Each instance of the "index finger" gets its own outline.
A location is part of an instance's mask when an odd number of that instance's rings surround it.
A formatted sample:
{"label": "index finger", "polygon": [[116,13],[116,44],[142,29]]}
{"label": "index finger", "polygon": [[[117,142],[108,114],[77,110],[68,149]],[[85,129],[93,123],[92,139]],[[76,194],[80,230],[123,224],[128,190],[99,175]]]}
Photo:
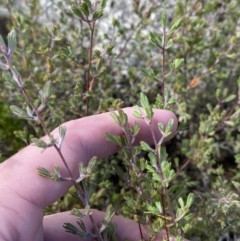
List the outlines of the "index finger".
{"label": "index finger", "polygon": [[[71,182],[52,182],[39,176],[35,168],[39,166],[46,168],[48,170],[52,170],[53,165],[58,164],[60,167],[61,175],[66,177],[68,175],[59,155],[53,147],[46,149],[44,152],[38,147],[31,145],[21,151],[12,157],[6,162],[1,165],[3,175],[7,176],[9,186],[14,187],[15,191],[21,190],[21,196],[38,206],[43,208],[60,198],[69,188],[71,186]],[[75,178],[79,176],[78,169],[78,163],[82,162],[85,164],[94,156],[100,158],[108,156],[114,153],[119,149],[117,145],[107,142],[105,137],[105,133],[110,133],[116,135],[124,134],[122,130],[113,120],[109,113],[106,113],[71,121],[64,124],[66,126],[67,132],[62,147],[62,153],[67,162],[69,167]],[[137,119],[133,116],[133,108],[125,108],[124,111],[128,116],[129,125],[133,126],[136,121],[139,121],[140,131],[137,137],[136,142],[143,140],[150,144],[154,143],[148,126],[143,120]],[[177,121],[175,116],[172,112],[165,110],[154,110],[154,116],[151,124],[158,140],[161,136],[156,124],[161,121],[165,126],[168,122],[172,117],[174,120],[173,134],[177,127]],[[55,134],[58,133],[58,129],[56,129],[51,133]]]}

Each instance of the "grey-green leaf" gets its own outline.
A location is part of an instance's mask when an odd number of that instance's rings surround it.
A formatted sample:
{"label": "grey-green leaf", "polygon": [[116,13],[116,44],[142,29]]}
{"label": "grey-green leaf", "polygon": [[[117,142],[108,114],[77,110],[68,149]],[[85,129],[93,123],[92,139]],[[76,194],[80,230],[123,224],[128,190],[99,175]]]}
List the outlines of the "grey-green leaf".
{"label": "grey-green leaf", "polygon": [[11,105],[10,108],[14,114],[21,118],[29,120],[35,120],[36,122],[37,118],[36,117],[30,116],[29,115],[27,112],[28,111],[25,111],[18,107],[14,105]]}
{"label": "grey-green leaf", "polygon": [[15,30],[12,30],[8,35],[8,55],[11,56],[12,56],[16,47],[16,34]]}
{"label": "grey-green leaf", "polygon": [[51,178],[51,176],[50,172],[46,169],[42,167],[37,167],[38,173],[40,176],[47,178]]}
{"label": "grey-green leaf", "polygon": [[161,23],[162,27],[166,27],[166,21],[167,15],[165,10],[164,10],[161,15]]}
{"label": "grey-green leaf", "polygon": [[83,18],[84,14],[82,12],[78,7],[74,6],[71,7],[71,8],[75,15],[79,17],[79,18]]}
{"label": "grey-green leaf", "polygon": [[51,81],[47,81],[44,86],[42,94],[43,99],[44,103],[46,103],[50,97],[53,91],[52,81],[51,83]]}
{"label": "grey-green leaf", "polygon": [[98,9],[94,12],[92,20],[95,21],[103,16],[103,10],[104,9],[100,8]]}

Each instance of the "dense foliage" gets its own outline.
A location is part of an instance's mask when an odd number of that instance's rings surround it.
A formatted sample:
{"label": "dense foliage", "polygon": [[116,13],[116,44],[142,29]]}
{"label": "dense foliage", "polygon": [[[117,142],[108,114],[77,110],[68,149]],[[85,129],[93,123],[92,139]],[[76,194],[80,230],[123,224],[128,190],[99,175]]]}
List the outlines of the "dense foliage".
{"label": "dense foliage", "polygon": [[[16,69],[20,74],[26,88],[35,105],[41,105],[41,97],[45,86],[51,81],[53,90],[47,104],[41,111],[41,115],[47,127],[51,130],[65,121],[141,103],[144,108],[144,96],[147,96],[151,107],[169,109],[176,113],[181,127],[173,141],[167,147],[168,158],[162,151],[168,170],[174,169],[175,175],[166,187],[175,213],[181,205],[184,217],[178,224],[177,229],[183,236],[192,240],[215,240],[219,233],[229,230],[239,232],[240,202],[239,198],[240,178],[239,172],[240,162],[240,138],[239,134],[240,122],[240,63],[238,59],[240,55],[240,7],[237,0],[227,1],[189,1],[185,0],[161,1],[148,0],[116,1],[99,1],[67,1],[49,0],[43,5],[34,0],[26,0],[24,6],[15,6],[11,0],[0,2],[3,9],[1,18],[5,18],[8,30],[16,29],[17,45],[12,61]],[[128,166],[129,153],[124,151],[102,162],[97,162],[98,168],[92,173],[91,182],[100,184],[94,186],[95,190],[91,198],[91,206],[105,210],[109,204],[113,204],[116,213],[134,218],[141,222],[146,222],[145,213],[130,209],[133,204],[143,210],[143,199],[135,200],[131,198],[131,190],[118,175]],[[40,137],[45,133],[39,122],[21,120],[11,113],[9,106],[15,105],[25,110],[29,103],[19,89],[13,86],[7,71],[1,71],[0,84],[0,114],[0,152],[5,159],[30,143],[33,136]],[[72,197],[73,189],[69,193],[45,212],[56,212],[82,206]],[[147,147],[142,144],[142,148],[133,149],[134,156],[138,156],[142,166],[151,174],[155,171],[143,163],[150,157],[151,147]],[[147,209],[151,215],[158,207],[159,196],[155,194]],[[146,189],[154,190],[150,176],[143,180]],[[162,215],[150,217],[156,221],[154,226],[165,226],[158,220],[164,220]],[[190,193],[195,193],[195,199],[190,208],[191,197]],[[126,168],[128,173],[132,174],[134,184],[134,171]],[[168,203],[163,216],[169,214]],[[6,33],[2,32],[3,40],[7,41]]]}

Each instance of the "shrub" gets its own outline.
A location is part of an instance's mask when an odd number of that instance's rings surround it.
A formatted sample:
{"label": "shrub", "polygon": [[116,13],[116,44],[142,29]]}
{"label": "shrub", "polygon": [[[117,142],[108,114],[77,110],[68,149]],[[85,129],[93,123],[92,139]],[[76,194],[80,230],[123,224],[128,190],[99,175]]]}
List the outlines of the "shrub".
{"label": "shrub", "polygon": [[[106,209],[111,202],[116,208],[114,212],[145,222],[149,219],[154,220],[150,233],[172,223],[162,216],[173,215],[184,217],[169,229],[170,233],[182,235],[193,240],[213,240],[222,231],[231,230],[237,232],[239,225],[239,171],[240,160],[239,127],[240,122],[239,97],[240,77],[239,50],[240,30],[239,7],[236,1],[171,1],[127,1],[111,2],[99,1],[97,9],[89,7],[90,1],[84,0],[79,6],[73,1],[50,1],[42,6],[33,1],[27,0],[25,8],[15,6],[8,1],[4,6],[9,14],[9,30],[16,29],[17,45],[12,61],[15,66],[11,73],[21,77],[35,106],[41,106],[44,93],[53,87],[46,98],[47,108],[42,109],[41,114],[43,121],[49,130],[68,120],[94,114],[119,109],[118,116],[112,116],[125,129],[124,116],[119,108],[125,106],[133,106],[139,103],[139,95],[141,91],[140,104],[150,113],[151,107],[169,109],[176,113],[181,127],[173,141],[167,148],[168,157],[163,147],[160,155],[163,159],[165,175],[169,175],[170,182],[163,184],[163,179],[158,183],[155,179],[154,158],[152,154],[154,148],[142,143],[141,147],[135,148],[128,146],[138,161],[137,170],[127,168],[130,160],[129,153],[125,150],[98,164],[98,171],[93,171],[91,180],[99,184],[90,200],[93,208]],[[29,104],[13,83],[11,76],[4,70],[0,82],[2,103],[0,103],[1,117],[1,126],[7,127],[0,131],[4,141],[1,145],[2,156],[6,158],[23,146],[30,143],[33,136],[40,136],[44,134],[43,128],[36,122],[20,121],[10,114],[8,106],[13,105],[25,110]],[[137,192],[124,183],[115,173],[123,175],[126,170],[133,185],[136,181],[137,172],[147,173],[142,183],[144,190],[162,190],[164,201],[159,200],[161,195],[152,195],[153,199],[144,206],[143,196],[139,195],[134,199],[131,193]],[[71,195],[66,195],[58,204],[58,211],[80,206],[72,200]],[[116,136],[106,136],[109,140],[123,144]],[[196,199],[190,207],[193,191]],[[115,169],[105,168],[111,164]],[[56,209],[56,204],[47,210]],[[131,208],[134,203],[138,210]],[[13,107],[15,113],[20,110]],[[14,31],[9,36],[14,38]],[[10,138],[14,134],[16,138]]]}

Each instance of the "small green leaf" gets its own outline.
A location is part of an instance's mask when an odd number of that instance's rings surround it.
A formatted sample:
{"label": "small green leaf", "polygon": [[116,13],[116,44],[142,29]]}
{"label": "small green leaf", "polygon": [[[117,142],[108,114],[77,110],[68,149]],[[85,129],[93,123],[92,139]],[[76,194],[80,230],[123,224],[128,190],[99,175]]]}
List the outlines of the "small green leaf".
{"label": "small green leaf", "polygon": [[96,165],[97,161],[97,157],[95,156],[91,158],[88,164],[87,171],[90,173],[92,170]]}
{"label": "small green leaf", "polygon": [[223,100],[223,102],[225,102],[226,103],[231,101],[235,99],[236,97],[236,95],[234,94],[232,94],[230,95]]}
{"label": "small green leaf", "polygon": [[113,27],[119,27],[120,25],[119,21],[117,19],[113,18],[112,23]]}
{"label": "small green leaf", "polygon": [[103,10],[104,9],[100,8],[96,10],[93,15],[92,21],[95,21],[103,16]]}
{"label": "small green leaf", "polygon": [[54,41],[61,41],[63,37],[62,35],[57,35],[59,36],[55,36],[51,39]]}
{"label": "small green leaf", "polygon": [[164,10],[161,15],[161,23],[162,27],[166,27],[166,23],[167,15],[165,10]]}
{"label": "small green leaf", "polygon": [[117,136],[107,133],[105,133],[106,139],[106,140],[115,144],[119,145],[119,142]]}
{"label": "small green leaf", "polygon": [[181,196],[178,200],[179,203],[181,208],[184,209],[184,202]]}
{"label": "small green leaf", "polygon": [[172,45],[173,43],[173,39],[171,37],[168,41],[166,46],[165,49],[169,49]]}
{"label": "small green leaf", "polygon": [[11,74],[8,72],[3,72],[3,79],[5,79],[6,83],[6,85],[10,86],[9,87],[17,89],[18,88],[18,84],[16,82],[13,78]]}
{"label": "small green leaf", "polygon": [[33,117],[33,112],[29,106],[27,106],[26,109],[29,117]]}
{"label": "small green leaf", "polygon": [[227,97],[229,90],[228,88],[224,88],[222,92],[222,95],[224,98]]}
{"label": "small green leaf", "polygon": [[236,59],[238,55],[236,53],[233,53],[229,54],[224,55],[228,58],[232,59]]}
{"label": "small green leaf", "polygon": [[115,213],[115,212],[111,204],[109,206],[108,204],[106,211],[104,220],[108,223],[110,222]]}
{"label": "small green leaf", "polygon": [[118,109],[118,114],[120,115],[118,115],[113,111],[112,110],[110,114],[115,121],[116,123],[122,127],[126,126],[128,122],[128,118],[126,114],[124,113],[122,109]]}
{"label": "small green leaf", "polygon": [[102,59],[98,59],[96,63],[96,70],[99,71],[102,67],[103,62]]}
{"label": "small green leaf", "polygon": [[141,110],[139,106],[135,105],[133,108],[134,110],[133,115],[137,118],[142,118],[142,114]]}
{"label": "small green leaf", "polygon": [[32,143],[33,143],[37,146],[42,148],[45,149],[48,147],[48,144],[42,140],[41,139],[33,138],[31,139]]}
{"label": "small green leaf", "polygon": [[47,143],[44,141],[40,139],[34,138],[35,137],[31,138],[31,142],[32,142],[37,146],[43,148],[45,150],[47,148],[55,145],[56,141],[53,137],[51,134],[50,138],[50,142],[48,143]]}
{"label": "small green leaf", "polygon": [[171,134],[173,125],[174,125],[174,120],[172,119],[170,119],[168,123],[166,128],[165,129],[165,136],[167,136]]}
{"label": "small green leaf", "polygon": [[154,215],[157,215],[158,213],[158,209],[156,207],[149,205],[151,204],[146,204],[145,206],[147,210],[146,214],[147,213],[150,213]]}
{"label": "small green leaf", "polygon": [[140,168],[143,172],[144,171],[146,167],[147,162],[144,158],[140,158],[139,162]]}
{"label": "small green leaf", "polygon": [[53,169],[54,167],[54,172],[59,175],[60,173],[60,168],[57,164],[55,165],[54,165]]}
{"label": "small green leaf", "polygon": [[169,180],[171,181],[175,175],[175,171],[174,170],[170,170],[168,177]]}
{"label": "small green leaf", "polygon": [[16,34],[15,30],[12,30],[8,35],[8,55],[11,56],[12,56],[16,47],[16,42],[17,44],[16,38]]}
{"label": "small green leaf", "polygon": [[106,51],[108,55],[109,54],[110,54],[115,46],[114,44],[110,44],[110,46],[109,44]]}
{"label": "small green leaf", "polygon": [[59,126],[59,131],[60,139],[63,140],[65,136],[66,132],[66,127],[64,126]]}
{"label": "small green leaf", "polygon": [[147,115],[147,117],[150,121],[151,122],[153,116],[153,112],[148,100],[147,96],[145,94],[141,93],[140,94],[140,102]]}
{"label": "small green leaf", "polygon": [[17,70],[15,66],[12,66],[10,70],[12,75],[13,80],[17,83],[18,87],[21,88],[24,86],[21,75],[20,74]]}
{"label": "small green leaf", "polygon": [[160,48],[162,48],[161,43],[161,39],[160,41],[159,37],[155,36],[157,35],[153,33],[151,31],[149,34],[149,40],[155,45]]}
{"label": "small green leaf", "polygon": [[111,116],[117,124],[121,126],[121,122],[120,118],[116,113],[112,111],[110,114]]}
{"label": "small green leaf", "polygon": [[99,76],[105,73],[106,73],[107,69],[106,67],[102,66],[99,71],[98,74]]}
{"label": "small green leaf", "polygon": [[137,134],[138,134],[140,130],[139,123],[137,122],[136,121],[133,129],[133,134],[132,132],[133,136],[137,136]]}
{"label": "small green leaf", "polygon": [[135,207],[135,202],[131,197],[127,196],[124,197],[124,198],[126,202],[126,204],[130,207]]}
{"label": "small green leaf", "polygon": [[51,27],[53,28],[51,29],[53,34],[56,35],[57,33],[58,28],[59,30],[59,26],[55,24]]}
{"label": "small green leaf", "polygon": [[67,58],[74,59],[75,58],[75,54],[73,50],[69,45],[67,48],[62,48],[60,54],[67,57]]}
{"label": "small green leaf", "polygon": [[143,108],[145,108],[149,107],[149,103],[148,99],[146,95],[142,93],[140,93],[140,102]]}
{"label": "small green leaf", "polygon": [[240,189],[240,183],[235,181],[231,181],[235,188],[239,191]]}
{"label": "small green leaf", "polygon": [[208,102],[206,106],[208,110],[210,113],[213,111],[212,105],[209,103]]}
{"label": "small green leaf", "polygon": [[50,52],[50,48],[48,47],[42,46],[41,45],[37,51],[37,53],[44,54],[46,54]]}
{"label": "small green leaf", "polygon": [[119,117],[121,122],[121,126],[126,126],[128,122],[128,117],[127,116],[122,109],[118,109]]}
{"label": "small green leaf", "polygon": [[192,204],[194,200],[194,194],[193,193],[189,193],[187,198],[187,202],[186,203],[187,207],[190,207]]}
{"label": "small green leaf", "polygon": [[89,16],[89,7],[87,3],[86,2],[82,2],[81,6],[81,10],[83,14],[87,17]]}
{"label": "small green leaf", "polygon": [[[178,236],[177,238],[176,236],[176,241],[183,241],[183,238]],[[185,226],[186,226],[186,225],[185,224]]]}
{"label": "small green leaf", "polygon": [[184,59],[175,59],[175,65],[176,69],[180,68],[183,64],[184,63]]}
{"label": "small green leaf", "polygon": [[83,0],[83,2],[87,4],[90,9],[92,5],[91,0]]}
{"label": "small green leaf", "polygon": [[[85,213],[87,216],[92,215],[91,209],[89,205],[88,205],[86,206],[85,207]],[[86,231],[85,224],[84,226],[84,230]]]}
{"label": "small green leaf", "polygon": [[103,10],[106,6],[106,4],[107,0],[101,0],[100,5],[100,6]]}
{"label": "small green leaf", "polygon": [[161,159],[163,164],[164,162],[165,160],[166,162],[168,155],[165,147],[162,147],[161,150]]}
{"label": "small green leaf", "polygon": [[51,81],[47,81],[44,86],[42,93],[42,103],[43,103],[45,104],[49,99],[52,94],[53,90],[52,82]]}
{"label": "small green leaf", "polygon": [[71,211],[71,214],[81,219],[85,216],[79,209],[75,208],[74,207]]}
{"label": "small green leaf", "polygon": [[118,165],[114,164],[113,165],[114,170],[118,175],[118,176],[124,180],[125,180],[125,173],[123,171]]}
{"label": "small green leaf", "polygon": [[79,18],[83,18],[84,16],[84,15],[80,8],[76,7],[77,6],[72,6],[71,8],[75,15],[79,17]]}
{"label": "small green leaf", "polygon": [[26,129],[24,130],[18,130],[13,132],[16,137],[20,139],[25,143],[28,144],[28,133]]}
{"label": "small green leaf", "polygon": [[159,130],[162,135],[166,134],[165,133],[165,129],[164,125],[160,122],[159,121],[158,126]]}
{"label": "small green leaf", "polygon": [[172,26],[170,30],[170,32],[174,32],[175,31],[181,26],[182,20],[183,19],[179,19],[175,21]]}
{"label": "small green leaf", "polygon": [[146,142],[142,141],[140,143],[142,150],[150,152],[154,152],[154,151]]}
{"label": "small green leaf", "polygon": [[225,124],[229,126],[234,127],[235,125],[236,124],[232,121],[224,121],[224,125]]}
{"label": "small green leaf", "polygon": [[97,49],[95,50],[94,51],[94,58],[100,58],[101,56],[101,52]]}
{"label": "small green leaf", "polygon": [[143,68],[142,70],[142,74],[147,77],[154,78],[155,76],[154,70],[150,68],[148,69]]}
{"label": "small green leaf", "polygon": [[179,58],[175,59],[171,65],[172,66],[174,66],[174,69],[178,69],[179,68],[183,65],[184,61],[184,60],[185,59],[181,58],[182,59]]}
{"label": "small green leaf", "polygon": [[[186,223],[182,228],[185,234],[188,230],[190,230],[191,226],[192,227],[190,223]],[[182,241],[184,240],[180,237],[177,237],[179,238],[175,241]]]}
{"label": "small green leaf", "polygon": [[141,70],[141,71],[144,76],[149,77],[149,74],[148,69],[144,68]]}
{"label": "small green leaf", "polygon": [[78,183],[79,183],[84,179],[89,176],[87,172],[85,167],[81,161],[78,166],[79,170],[79,178],[75,181]]}
{"label": "small green leaf", "polygon": [[155,202],[155,205],[158,210],[159,213],[161,214],[163,211],[162,206],[160,202]]}
{"label": "small green leaf", "polygon": [[221,90],[222,89],[218,88],[215,93],[216,99],[219,100],[221,95]]}
{"label": "small green leaf", "polygon": [[37,121],[37,117],[29,116],[29,114],[25,111],[16,106],[12,105],[11,104],[10,108],[14,114],[21,118],[29,120],[32,120]]}
{"label": "small green leaf", "polygon": [[148,156],[150,160],[152,166],[156,166],[157,160],[157,158],[155,154],[151,152],[149,152]]}
{"label": "small green leaf", "polygon": [[154,181],[161,182],[161,179],[158,173],[154,172],[153,174],[152,172],[152,177]]}
{"label": "small green leaf", "polygon": [[42,31],[43,33],[51,38],[52,36],[52,32],[45,26],[44,26]]}
{"label": "small green leaf", "polygon": [[47,178],[51,178],[51,176],[50,172],[46,169],[42,167],[37,167],[38,173],[40,176]]}
{"label": "small green leaf", "polygon": [[[63,226],[67,233],[68,232],[74,234],[81,238],[87,237],[87,233],[85,232],[80,231],[80,230],[70,223],[64,223],[64,224]],[[78,221],[77,223],[79,223]]]}

